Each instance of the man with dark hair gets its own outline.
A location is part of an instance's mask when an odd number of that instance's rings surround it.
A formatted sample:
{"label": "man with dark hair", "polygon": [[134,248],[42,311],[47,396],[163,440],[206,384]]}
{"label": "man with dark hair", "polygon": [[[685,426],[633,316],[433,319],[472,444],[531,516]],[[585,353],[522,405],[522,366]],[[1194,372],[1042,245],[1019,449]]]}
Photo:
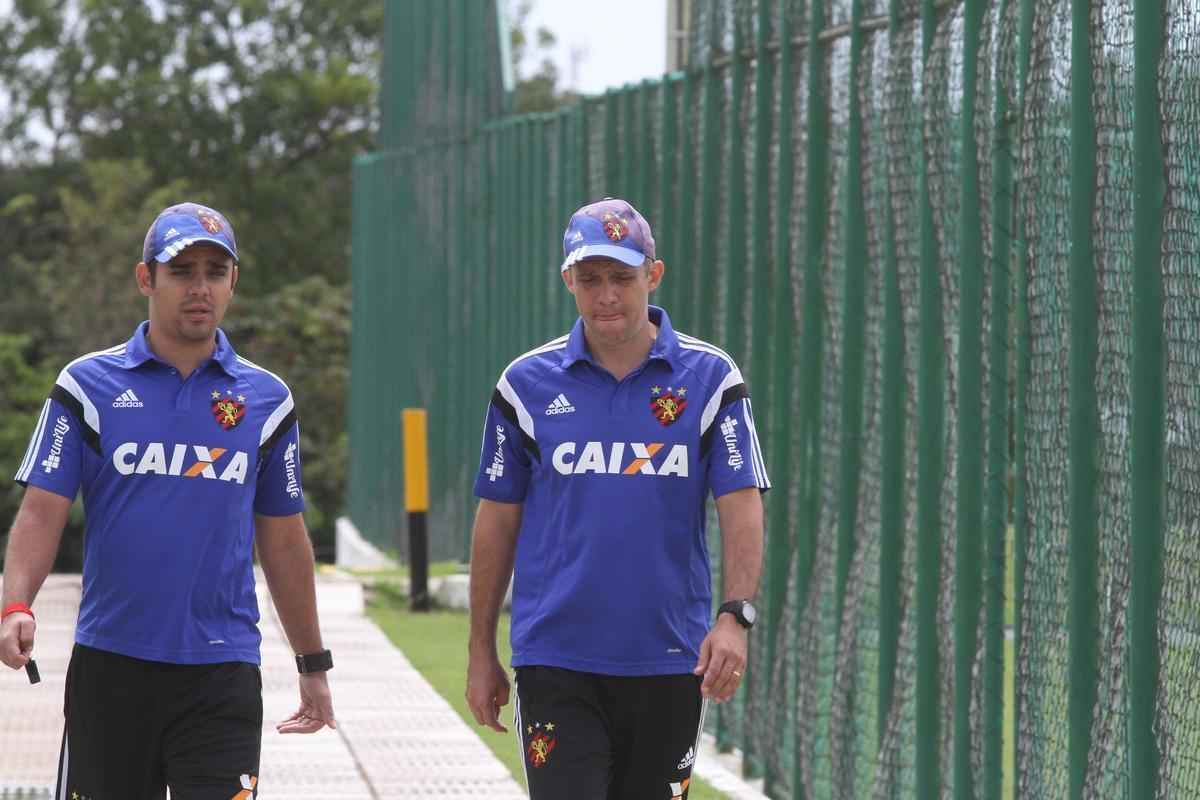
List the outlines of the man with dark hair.
{"label": "man with dark hair", "polygon": [[263,721],[259,620],[252,561],[255,544],[282,625],[298,657],[300,708],[276,728],[283,733],[308,733],[336,725],[326,674],[333,661],[323,646],[316,612],[313,553],[303,518],[298,424],[291,392],[280,378],[236,354],[219,326],[235,292],[239,267],[234,231],[222,213],[186,202],[166,208],[149,227],[135,275],[139,291],[148,298],[149,316],[124,344],[82,356],[63,368],[46,402],[15,480],[27,487],[9,538],[3,583],[0,661],[17,670],[30,662],[35,638],[34,600],[53,564],[71,503],[81,491],[86,518],[82,598],[66,683],[65,726],[58,775],[58,798],[165,798],[168,785],[174,800],[221,800],[256,797]]}
{"label": "man with dark hair", "polygon": [[[572,217],[564,236],[563,279],[581,315],[570,333],[518,357],[501,374],[488,411],[475,491],[480,500],[473,534],[468,702],[479,724],[503,731],[498,709],[508,702],[510,687],[496,650],[496,626],[509,575],[513,575],[511,638],[516,679],[516,718],[532,800],[679,800],[686,797],[706,700],[725,701],[734,694],[745,666],[763,548],[762,493],[769,488],[744,380],[730,356],[706,342],[675,332],[665,311],[648,303],[665,272],[647,222],[629,203],[611,198],[582,207]],[[710,491],[716,499],[722,537],[724,600],[712,625],[711,577],[705,531],[705,502]]]}

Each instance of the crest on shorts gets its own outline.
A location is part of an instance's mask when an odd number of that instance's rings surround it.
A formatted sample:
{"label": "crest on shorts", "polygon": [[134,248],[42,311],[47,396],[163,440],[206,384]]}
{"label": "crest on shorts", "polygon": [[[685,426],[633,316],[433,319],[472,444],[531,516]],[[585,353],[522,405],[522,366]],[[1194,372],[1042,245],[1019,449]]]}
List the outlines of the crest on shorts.
{"label": "crest on shorts", "polygon": [[671,792],[672,800],[682,800],[690,782],[690,777],[679,782],[669,782],[669,788]]}
{"label": "crest on shorts", "polygon": [[254,791],[257,784],[257,777],[247,774],[243,774],[238,778],[242,789],[237,794],[233,796],[232,800],[252,800],[255,795]]}
{"label": "crest on shorts", "polygon": [[218,234],[222,229],[221,221],[216,216],[205,210],[201,210],[197,212],[198,218],[203,227],[211,234]]}
{"label": "crest on shorts", "polygon": [[605,233],[612,241],[619,242],[628,234],[628,223],[620,216],[611,212],[606,212],[602,219]]}
{"label": "crest on shorts", "polygon": [[553,722],[543,723],[538,722],[528,726],[526,732],[529,737],[529,742],[526,753],[529,763],[535,768],[540,768],[546,765],[551,754],[556,745],[556,737],[553,732],[556,726]]}
{"label": "crest on shorts", "polygon": [[668,386],[665,390],[655,385],[651,390],[650,410],[663,427],[673,424],[683,414],[687,404],[686,394],[688,390],[684,386],[677,389]]}
{"label": "crest on shorts", "polygon": [[223,394],[215,389],[211,394],[211,410],[217,423],[225,430],[230,430],[240,424],[244,418],[246,409],[245,396],[240,394],[234,396],[232,390],[228,390]]}

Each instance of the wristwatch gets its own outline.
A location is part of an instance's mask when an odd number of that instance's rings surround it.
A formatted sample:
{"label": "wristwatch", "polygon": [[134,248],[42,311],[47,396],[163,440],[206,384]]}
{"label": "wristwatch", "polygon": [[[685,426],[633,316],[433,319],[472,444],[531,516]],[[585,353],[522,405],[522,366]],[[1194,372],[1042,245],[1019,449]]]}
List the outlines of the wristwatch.
{"label": "wristwatch", "polygon": [[728,613],[734,616],[738,623],[747,630],[753,627],[757,616],[757,611],[755,607],[749,600],[740,599],[725,602],[718,608],[718,617],[723,613]]}
{"label": "wristwatch", "polygon": [[326,649],[316,653],[295,656],[297,666],[299,673],[303,674],[327,671],[333,668],[333,664],[332,655],[330,650]]}

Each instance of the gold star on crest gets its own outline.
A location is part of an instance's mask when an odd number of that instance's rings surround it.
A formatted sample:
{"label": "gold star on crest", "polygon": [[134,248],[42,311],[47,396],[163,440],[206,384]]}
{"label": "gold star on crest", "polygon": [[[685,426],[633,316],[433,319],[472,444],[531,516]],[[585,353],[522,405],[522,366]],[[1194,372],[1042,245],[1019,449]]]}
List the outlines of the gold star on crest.
{"label": "gold star on crest", "polygon": [[219,391],[215,390],[211,393],[211,398],[214,400],[219,399],[221,395]]}
{"label": "gold star on crest", "polygon": [[548,731],[553,731],[555,727],[555,724],[551,722],[552,723],[546,723],[545,728]]}
{"label": "gold star on crest", "polygon": [[245,401],[245,396],[240,394],[236,397],[239,403],[244,403]]}
{"label": "gold star on crest", "polygon": [[532,734],[533,730],[533,726],[527,726],[527,733]]}
{"label": "gold star on crest", "polygon": [[686,396],[687,390],[685,387],[681,387],[677,392],[678,397],[682,397]]}
{"label": "gold star on crest", "polygon": [[652,395],[659,395],[661,392],[661,387],[657,386],[653,386],[650,391]]}

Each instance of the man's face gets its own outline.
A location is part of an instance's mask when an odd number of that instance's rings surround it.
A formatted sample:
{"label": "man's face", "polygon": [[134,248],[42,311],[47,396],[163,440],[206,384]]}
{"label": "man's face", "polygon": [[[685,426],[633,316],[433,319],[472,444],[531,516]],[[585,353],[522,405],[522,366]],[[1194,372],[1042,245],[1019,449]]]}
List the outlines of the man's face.
{"label": "man's face", "polygon": [[140,292],[150,299],[151,327],[167,336],[185,342],[196,342],[212,340],[232,298],[237,278],[237,268],[228,252],[214,244],[201,243],[188,247],[168,263],[157,264],[153,276],[145,264],[138,264],[137,275]]}
{"label": "man's face", "polygon": [[577,308],[590,335],[607,344],[619,344],[633,339],[647,321],[649,295],[661,282],[664,267],[660,260],[635,268],[614,260],[599,258],[577,262],[563,275],[568,289],[575,297]]}

